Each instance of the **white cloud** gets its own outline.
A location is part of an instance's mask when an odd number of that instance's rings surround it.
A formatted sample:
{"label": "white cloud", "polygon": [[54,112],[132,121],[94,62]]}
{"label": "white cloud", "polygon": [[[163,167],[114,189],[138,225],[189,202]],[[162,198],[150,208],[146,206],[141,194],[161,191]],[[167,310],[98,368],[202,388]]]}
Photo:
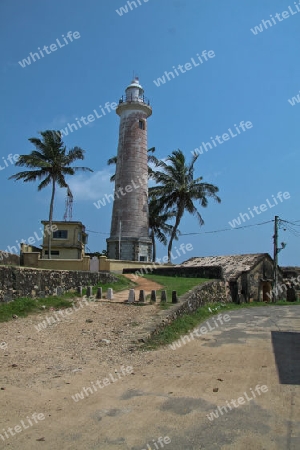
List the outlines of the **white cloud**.
{"label": "white cloud", "polygon": [[212,181],[213,179],[217,178],[222,175],[227,171],[227,167],[224,167],[220,169],[222,170],[212,172],[204,175],[203,178],[203,182],[208,182],[208,183]]}
{"label": "white cloud", "polygon": [[58,130],[67,125],[67,123],[74,120],[74,118],[70,116],[63,115],[59,115],[53,118],[53,119],[48,125],[47,129],[53,129]]}
{"label": "white cloud", "polygon": [[75,201],[88,200],[96,200],[100,199],[107,194],[113,193],[114,187],[114,183],[110,182],[110,178],[113,173],[107,169],[91,173],[85,173],[77,174],[71,178],[66,181],[69,185]]}

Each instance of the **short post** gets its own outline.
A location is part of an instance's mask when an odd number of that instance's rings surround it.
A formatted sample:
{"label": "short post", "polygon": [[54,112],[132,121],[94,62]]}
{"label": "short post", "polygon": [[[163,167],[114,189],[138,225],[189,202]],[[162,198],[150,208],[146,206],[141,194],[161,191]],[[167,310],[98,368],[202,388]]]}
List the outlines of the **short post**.
{"label": "short post", "polygon": [[87,288],[86,295],[88,298],[92,296],[93,295],[92,290],[92,286],[88,286]]}
{"label": "short post", "polygon": [[167,299],[167,295],[166,290],[162,290],[161,293],[161,303],[166,303]]}
{"label": "short post", "polygon": [[172,291],[172,303],[178,303],[177,291],[176,293],[176,291]]}
{"label": "short post", "polygon": [[78,294],[81,298],[82,296],[82,288],[83,290],[82,286],[78,286],[77,291]]}
{"label": "short post", "polygon": [[139,302],[144,303],[145,303],[145,290],[140,290],[139,297]]}
{"label": "short post", "polygon": [[133,303],[135,300],[135,293],[134,289],[130,289],[129,292],[128,302],[131,303]]}
{"label": "short post", "polygon": [[102,287],[98,287],[97,289],[96,298],[98,299],[102,299]]}
{"label": "short post", "polygon": [[58,286],[57,289],[57,296],[59,296],[63,294],[64,292],[63,288],[60,286]]}
{"label": "short post", "polygon": [[150,301],[152,302],[156,302],[156,290],[152,290],[151,293]]}
{"label": "short post", "polygon": [[107,291],[107,298],[108,300],[112,300],[113,298],[113,290],[112,288],[108,288]]}

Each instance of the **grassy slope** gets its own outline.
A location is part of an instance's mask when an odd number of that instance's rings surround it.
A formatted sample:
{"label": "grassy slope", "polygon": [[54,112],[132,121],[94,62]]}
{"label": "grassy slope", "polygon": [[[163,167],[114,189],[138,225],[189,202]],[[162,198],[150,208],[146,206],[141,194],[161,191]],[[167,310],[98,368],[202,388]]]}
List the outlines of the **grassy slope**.
{"label": "grassy slope", "polygon": [[[202,278],[191,278],[175,277],[165,276],[159,275],[147,274],[143,277],[153,281],[154,281],[162,285],[167,292],[168,302],[171,302],[172,291],[176,291],[178,297],[182,295],[197,286],[209,280]],[[162,291],[158,291],[159,294]]]}

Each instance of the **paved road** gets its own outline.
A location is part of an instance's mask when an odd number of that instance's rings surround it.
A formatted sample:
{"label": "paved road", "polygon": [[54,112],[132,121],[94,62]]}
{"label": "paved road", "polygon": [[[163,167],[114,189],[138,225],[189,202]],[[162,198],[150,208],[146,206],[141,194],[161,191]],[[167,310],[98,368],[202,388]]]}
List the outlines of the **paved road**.
{"label": "paved road", "polygon": [[[155,450],[163,448],[169,450],[300,450],[300,306],[272,307],[268,306],[228,312],[230,320],[217,327],[212,317],[206,327],[215,329],[173,350],[169,347],[154,352],[134,353],[130,359],[125,353],[119,364],[132,365],[134,374],[121,377],[116,381],[76,402],[71,397],[79,388],[91,386],[91,382],[99,377],[101,363],[101,374],[109,373],[109,364],[99,361],[99,366],[86,365],[81,373],[76,374],[73,382],[68,383],[62,378],[54,379],[52,389],[27,389],[26,394],[20,390],[19,402],[36,402],[36,411],[49,411],[44,423],[31,430],[38,437],[45,436],[45,442],[36,441],[33,434],[20,433],[17,439],[8,439],[4,445],[4,449],[89,450]],[[158,443],[159,437],[171,439],[171,443]]]}
{"label": "paved road", "polygon": [[[146,369],[138,375],[133,386],[127,386],[114,405],[117,417],[110,421],[115,440],[106,440],[107,449],[128,449],[137,450],[147,448],[146,443],[154,450],[158,437],[169,436],[171,443],[163,447],[175,450],[212,450],[223,449],[261,450],[277,449],[300,450],[300,306],[294,307],[262,307],[230,312],[230,322],[217,328],[215,322],[210,318],[210,327],[216,329],[176,350],[165,349],[152,354],[155,371]],[[128,437],[132,432],[140,436],[140,445],[128,446]],[[211,421],[207,416],[217,409],[219,417]],[[168,364],[168,355],[171,351],[172,355]],[[265,386],[262,392],[257,386]],[[212,392],[217,388],[219,392]],[[157,443],[158,448],[163,448]]]}

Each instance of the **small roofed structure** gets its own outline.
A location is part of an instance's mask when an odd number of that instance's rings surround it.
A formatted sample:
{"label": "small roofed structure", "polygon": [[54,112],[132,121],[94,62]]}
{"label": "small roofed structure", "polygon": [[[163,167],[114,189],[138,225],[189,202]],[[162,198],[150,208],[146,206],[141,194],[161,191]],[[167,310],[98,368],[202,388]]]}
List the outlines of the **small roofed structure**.
{"label": "small roofed structure", "polygon": [[[274,271],[273,260],[268,253],[259,253],[255,254],[248,254],[202,257],[194,257],[182,263],[180,267],[199,267],[203,268],[216,266],[222,268],[222,277],[225,283],[227,294],[231,296],[233,302],[239,303],[243,302],[260,301],[271,301],[272,297],[272,286],[274,281],[273,272]],[[282,284],[282,273],[280,269],[278,271],[278,282]]]}

